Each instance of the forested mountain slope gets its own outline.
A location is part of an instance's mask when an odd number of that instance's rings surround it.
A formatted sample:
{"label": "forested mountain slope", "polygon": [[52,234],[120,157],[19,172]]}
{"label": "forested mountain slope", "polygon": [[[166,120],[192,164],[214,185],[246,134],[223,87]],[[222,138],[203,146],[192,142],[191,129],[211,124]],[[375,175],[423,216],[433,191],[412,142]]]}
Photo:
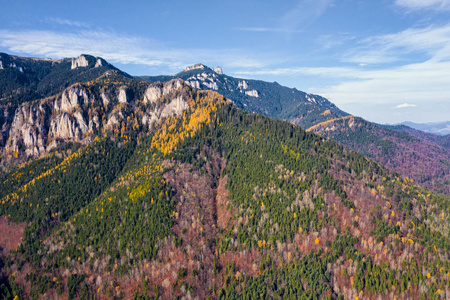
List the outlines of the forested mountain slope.
{"label": "forested mountain slope", "polygon": [[[233,101],[236,106],[249,112],[256,112],[274,118],[282,119],[306,129],[311,128],[316,132],[345,145],[376,161],[386,167],[407,176],[437,192],[450,193],[450,151],[448,138],[433,135],[425,136],[419,131],[402,130],[406,134],[400,134],[385,127],[359,118],[350,117],[348,113],[341,111],[333,104],[321,96],[308,94],[297,90],[284,87],[278,84],[255,80],[240,79],[225,75],[220,68],[214,70],[201,64],[196,64],[173,76],[144,76],[139,78],[152,82],[170,80],[174,78],[181,78],[194,88],[217,91]],[[357,119],[356,127],[350,129],[347,125]],[[348,124],[343,127],[335,124]]]}
{"label": "forested mountain slope", "polygon": [[404,125],[385,125],[385,127],[398,131],[404,132],[421,139],[427,140],[442,146],[446,148],[450,148],[450,134],[444,135],[439,135],[431,133],[421,131]]}
{"label": "forested mountain slope", "polygon": [[[215,92],[194,90],[179,80],[153,84],[119,77],[102,77],[76,86],[91,99],[73,111],[87,112],[85,118],[94,120],[94,111],[99,121],[96,132],[67,139],[42,157],[17,166],[1,178],[0,216],[5,233],[20,225],[24,230],[23,238],[15,250],[4,251],[0,295],[7,299],[19,298],[138,299],[172,298],[255,299],[375,299],[436,299],[450,297],[449,225],[450,199],[418,186],[406,177],[388,171],[378,164],[334,142],[286,122],[239,110],[221,95]],[[119,101],[120,93],[114,91],[127,86],[127,102]],[[102,91],[111,99],[106,106],[102,99]]]}
{"label": "forested mountain slope", "polygon": [[383,165],[385,167],[407,176],[420,184],[425,186],[438,192],[450,194],[450,149],[446,144],[445,137],[421,132],[405,126],[399,127],[387,127],[372,123],[357,117],[350,116],[321,123],[309,128],[308,130],[319,134],[325,137],[339,142],[351,148]]}

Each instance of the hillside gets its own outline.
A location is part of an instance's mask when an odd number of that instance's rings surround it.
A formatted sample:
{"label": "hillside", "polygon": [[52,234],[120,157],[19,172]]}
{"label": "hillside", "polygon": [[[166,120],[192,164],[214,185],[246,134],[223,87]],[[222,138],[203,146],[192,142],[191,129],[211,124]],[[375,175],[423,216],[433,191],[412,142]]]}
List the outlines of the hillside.
{"label": "hillside", "polygon": [[[51,98],[28,104],[40,110],[46,104],[58,108],[49,110],[50,119],[55,120],[65,115],[79,131],[78,135],[58,137],[57,147],[51,148],[53,129],[49,131],[42,156],[16,166],[0,179],[2,232],[10,232],[9,247],[4,246],[0,294],[5,299],[21,298],[136,299],[210,298],[217,299],[375,299],[435,299],[450,297],[449,225],[450,199],[418,186],[408,178],[388,171],[378,164],[334,142],[286,122],[242,111],[217,92],[195,90],[180,80],[151,84],[117,75],[113,78],[104,76],[85,83],[77,83]],[[75,88],[77,102],[64,102],[64,95]],[[92,130],[81,131],[79,113],[86,124],[96,124]],[[24,231],[22,240],[13,233]],[[17,152],[17,161],[24,152]]]}
{"label": "hillside", "polygon": [[450,194],[450,148],[446,146],[445,137],[438,136],[411,129],[405,126],[401,127],[386,127],[369,122],[357,117],[350,116],[318,124],[308,129],[325,137],[339,142],[346,146],[351,148],[381,164],[386,167],[412,179],[418,183],[438,192]]}
{"label": "hillside", "polygon": [[450,134],[444,135],[439,135],[422,131],[403,125],[387,126],[385,125],[387,128],[398,131],[404,132],[412,136],[416,137],[420,139],[426,140],[434,143],[440,145],[445,148],[450,148]]}
{"label": "hillside", "polygon": [[343,126],[339,126],[341,118],[348,121],[350,115],[340,110],[333,104],[321,96],[308,94],[297,90],[284,87],[276,83],[235,78],[223,74],[220,68],[214,70],[201,64],[196,64],[173,76],[144,76],[139,78],[150,82],[170,80],[176,78],[184,79],[192,88],[217,91],[233,101],[236,106],[246,111],[259,113],[274,118],[282,119],[306,129],[313,127],[315,132],[343,144],[376,161],[386,167],[412,179],[437,192],[450,194],[450,151],[448,138],[431,135],[424,136],[420,131],[401,130],[404,134],[398,134],[396,128],[378,125],[359,118],[350,118],[357,121],[357,127],[348,129],[348,122]]}

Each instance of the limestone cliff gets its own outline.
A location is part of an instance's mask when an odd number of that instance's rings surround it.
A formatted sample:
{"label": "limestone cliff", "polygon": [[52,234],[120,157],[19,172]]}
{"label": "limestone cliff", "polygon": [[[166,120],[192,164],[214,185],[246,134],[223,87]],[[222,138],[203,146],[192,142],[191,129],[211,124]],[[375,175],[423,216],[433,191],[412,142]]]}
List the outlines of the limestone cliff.
{"label": "limestone cliff", "polygon": [[139,98],[134,99],[127,85],[123,85],[115,89],[111,86],[101,88],[101,91],[91,88],[86,84],[77,83],[67,88],[60,94],[43,99],[21,104],[16,107],[8,106],[0,106],[0,151],[1,155],[0,162],[3,168],[8,167],[10,161],[22,162],[29,157],[35,158],[43,156],[52,150],[68,142],[75,142],[88,145],[102,130],[113,130],[125,122],[129,121],[130,115],[135,116],[137,124],[150,127],[161,119],[180,114],[190,107],[179,90],[189,88],[182,80],[178,79],[163,83],[147,84],[145,91]]}

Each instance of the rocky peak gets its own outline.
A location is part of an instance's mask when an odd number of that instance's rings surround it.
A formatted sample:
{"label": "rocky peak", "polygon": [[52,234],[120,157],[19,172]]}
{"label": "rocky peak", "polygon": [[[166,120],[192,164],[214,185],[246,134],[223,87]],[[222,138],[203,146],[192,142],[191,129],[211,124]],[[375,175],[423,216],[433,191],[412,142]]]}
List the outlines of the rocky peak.
{"label": "rocky peak", "polygon": [[198,63],[196,64],[195,65],[186,67],[184,71],[186,72],[187,71],[199,69],[202,70],[209,68],[204,65],[200,63]]}
{"label": "rocky peak", "polygon": [[223,72],[221,67],[219,66],[214,69],[214,70],[217,74],[222,75],[223,75]]}
{"label": "rocky peak", "polygon": [[72,62],[71,69],[75,69],[81,67],[93,67],[95,68],[109,65],[105,60],[99,57],[94,57],[90,55],[83,54],[74,59],[73,57]]}
{"label": "rocky peak", "polygon": [[89,63],[85,55],[81,55],[76,58],[72,59],[72,62],[71,69],[75,69],[79,67],[86,67],[90,64]]}

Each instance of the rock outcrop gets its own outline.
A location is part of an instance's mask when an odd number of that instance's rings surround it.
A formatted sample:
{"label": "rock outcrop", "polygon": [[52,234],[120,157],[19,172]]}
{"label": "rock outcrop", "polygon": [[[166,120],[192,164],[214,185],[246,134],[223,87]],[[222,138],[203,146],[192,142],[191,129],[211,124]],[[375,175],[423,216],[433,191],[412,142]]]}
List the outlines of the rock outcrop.
{"label": "rock outcrop", "polygon": [[[103,59],[99,57],[94,57],[89,55],[85,55],[83,54],[75,58],[73,58],[71,62],[71,69],[75,69],[81,67],[92,67],[96,68],[104,66],[109,66],[109,64]],[[95,65],[94,63],[95,60]]]}
{"label": "rock outcrop", "polygon": [[[85,89],[79,84],[75,84],[67,89],[62,93],[61,102],[55,102],[57,111],[66,111],[66,112],[70,111],[78,106],[87,105],[90,101],[89,97]],[[59,103],[59,108],[58,106]]]}
{"label": "rock outcrop", "polygon": [[152,85],[151,85],[146,89],[143,100],[146,103],[156,103],[156,102],[160,97],[165,96],[179,89],[183,86],[183,81],[179,79],[175,80],[173,80],[163,84],[161,83],[156,83]]}
{"label": "rock outcrop", "polygon": [[118,96],[119,103],[128,103],[129,99],[128,98],[127,92],[127,88],[128,87],[124,86],[120,88]]}
{"label": "rock outcrop", "polygon": [[75,69],[79,67],[86,67],[90,64],[85,56],[86,55],[80,55],[79,57],[72,59],[72,62],[71,69]]}
{"label": "rock outcrop", "polygon": [[187,71],[199,69],[204,69],[207,67],[203,65],[204,64],[198,63],[196,64],[195,65],[186,67],[184,71]]}
{"label": "rock outcrop", "polygon": [[[16,107],[6,106],[0,106],[0,164],[5,165],[3,160],[13,157],[17,157],[23,161],[28,157],[40,157],[64,143],[71,142],[76,142],[88,145],[101,130],[113,130],[123,122],[128,122],[127,118],[132,113],[138,117],[137,122],[149,127],[163,118],[181,114],[185,110],[190,107],[182,95],[181,89],[188,87],[182,80],[177,79],[164,83],[149,84],[141,99],[130,99],[128,91],[129,87],[125,85],[114,91],[107,88],[97,93],[98,100],[92,90],[85,85],[77,83],[65,89],[61,94],[40,100],[21,104]],[[143,111],[137,112],[138,102],[142,102],[143,105],[153,104]]]}

